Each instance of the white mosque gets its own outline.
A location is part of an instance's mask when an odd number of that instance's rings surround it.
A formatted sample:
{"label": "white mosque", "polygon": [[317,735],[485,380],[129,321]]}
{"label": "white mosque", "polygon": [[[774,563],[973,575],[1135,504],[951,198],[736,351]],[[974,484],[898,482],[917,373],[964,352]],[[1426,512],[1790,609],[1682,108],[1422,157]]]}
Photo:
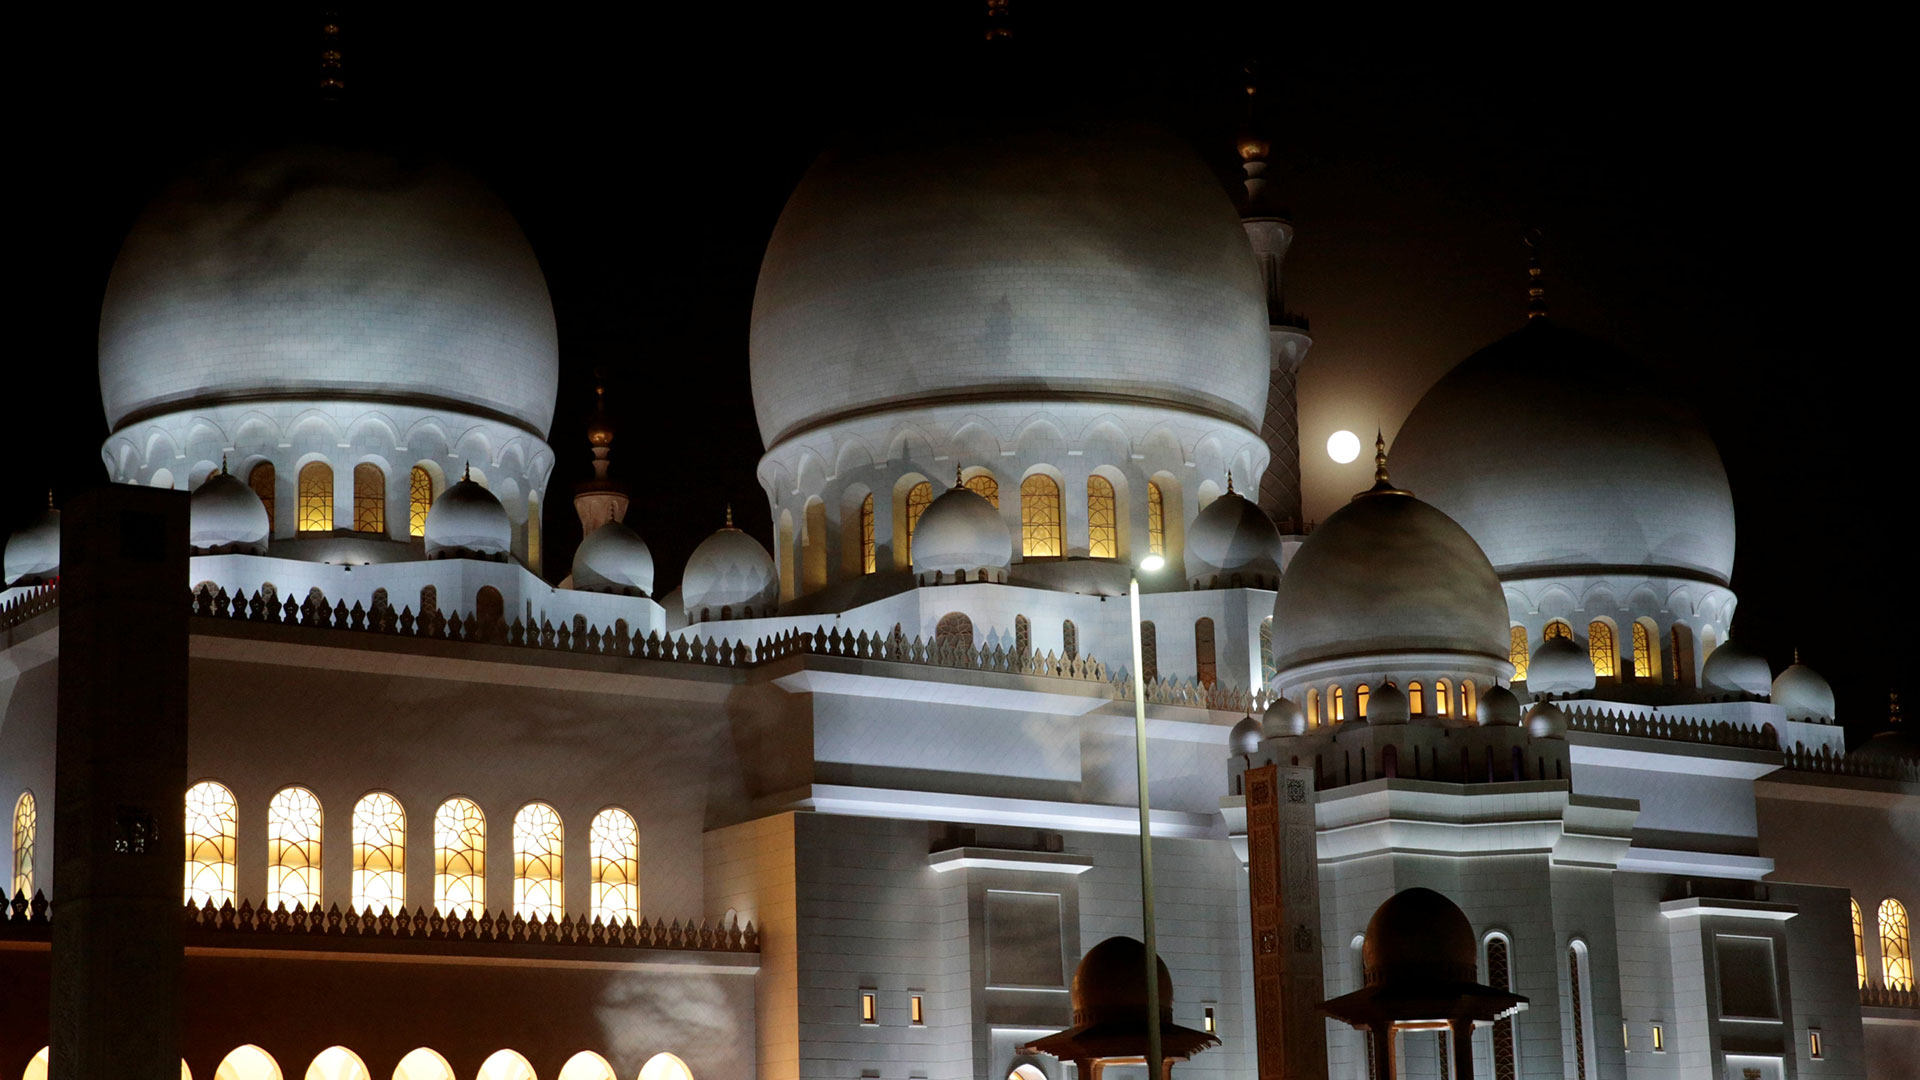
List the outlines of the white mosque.
{"label": "white mosque", "polygon": [[[123,245],[102,305],[99,361],[111,482],[191,493],[183,577],[187,786],[154,835],[182,854],[181,1075],[226,1080],[668,1080],[701,1077],[1060,1080],[1076,1070],[1030,1045],[1072,1022],[1070,975],[1096,942],[1141,931],[1128,581],[1149,554],[1168,568],[1140,576],[1159,950],[1174,979],[1173,1020],[1220,1039],[1175,1076],[1369,1078],[1377,1042],[1317,1008],[1373,984],[1363,954],[1370,917],[1405,889],[1437,891],[1471,924],[1471,980],[1522,1000],[1490,1023],[1407,1022],[1387,1034],[1401,1077],[1527,1079],[1914,1077],[1920,1048],[1909,913],[1920,900],[1920,755],[1898,730],[1848,754],[1827,683],[1800,663],[1777,674],[1730,637],[1735,520],[1724,470],[1709,437],[1624,355],[1541,316],[1459,364],[1378,449],[1376,484],[1316,526],[1302,521],[1293,382],[1312,342],[1281,293],[1291,224],[1266,208],[1263,146],[1249,140],[1241,212],[1185,144],[1151,129],[1093,124],[1045,131],[892,131],[839,144],[800,181],[768,244],[752,316],[751,371],[772,537],[721,525],[662,596],[646,540],[630,528],[611,424],[587,433],[598,476],[572,496],[588,533],[570,568],[546,565],[541,534],[559,363],[555,320],[535,254],[498,197],[444,165],[316,144],[205,163],[147,209]],[[0,624],[0,796],[11,811],[11,904],[0,923],[0,1078],[46,1078],[62,889],[87,856],[61,848],[55,747],[82,573],[63,575],[59,511],[7,540]]]}

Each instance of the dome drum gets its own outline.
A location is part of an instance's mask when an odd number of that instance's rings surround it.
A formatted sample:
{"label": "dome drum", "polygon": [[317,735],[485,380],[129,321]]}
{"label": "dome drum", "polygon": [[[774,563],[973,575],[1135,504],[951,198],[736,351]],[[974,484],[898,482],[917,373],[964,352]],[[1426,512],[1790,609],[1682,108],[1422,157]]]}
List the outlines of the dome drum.
{"label": "dome drum", "polygon": [[[1489,689],[1509,682],[1512,665],[1484,657],[1447,653],[1407,653],[1324,661],[1290,670],[1274,684],[1287,701],[1300,703],[1311,730],[1360,723],[1358,688],[1368,688],[1368,722],[1393,722],[1391,708],[1387,716],[1375,717],[1373,697],[1388,683],[1392,683],[1406,703],[1400,709],[1406,723],[1458,726],[1477,724],[1478,703]],[[1464,711],[1463,693],[1472,695],[1471,711]],[[1444,713],[1438,700],[1442,687],[1447,698]],[[1337,686],[1341,692],[1337,706],[1332,691]],[[1415,685],[1419,687],[1417,709],[1413,703]]]}

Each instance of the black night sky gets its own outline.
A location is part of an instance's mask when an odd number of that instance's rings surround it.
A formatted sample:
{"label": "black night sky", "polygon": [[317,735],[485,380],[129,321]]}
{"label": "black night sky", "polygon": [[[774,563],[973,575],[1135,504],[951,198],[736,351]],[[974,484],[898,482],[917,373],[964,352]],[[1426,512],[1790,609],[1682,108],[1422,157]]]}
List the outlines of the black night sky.
{"label": "black night sky", "polygon": [[[321,7],[258,5],[217,13],[173,6],[28,14],[13,24],[15,335],[3,385],[17,458],[0,491],[0,531],[24,521],[45,500],[105,482],[95,346],[100,298],[120,240],[140,207],[182,163],[218,146],[349,128],[358,137],[445,154],[473,168],[506,196],[530,236],[551,285],[563,363],[547,519],[549,577],[563,574],[579,531],[566,495],[589,472],[582,426],[598,368],[621,426],[613,459],[638,496],[628,519],[655,549],[663,593],[730,500],[743,526],[769,540],[767,506],[753,475],[761,449],[747,385],[747,326],[760,254],[786,197],[815,152],[839,130],[870,124],[935,125],[954,110],[1018,117],[1052,107],[1146,116],[1180,131],[1230,185],[1238,176],[1233,140],[1247,120],[1243,67],[1260,71],[1260,127],[1274,145],[1276,187],[1300,231],[1288,268],[1288,306],[1310,315],[1316,344],[1301,383],[1309,517],[1327,514],[1362,478],[1331,465],[1321,447],[1333,427],[1393,430],[1429,384],[1460,358],[1520,325],[1524,306],[1523,224],[1544,229],[1552,317],[1639,355],[1707,416],[1728,467],[1739,513],[1736,635],[1783,667],[1795,649],[1831,679],[1854,738],[1884,724],[1888,690],[1911,690],[1913,541],[1897,505],[1910,496],[1909,372],[1887,253],[1908,249],[1906,127],[1891,111],[1910,91],[1867,27],[1621,24],[1453,26],[1448,34],[1389,44],[1378,33],[1310,26],[1280,8],[1013,2],[1011,40],[986,47],[982,0],[789,5],[772,17],[738,5],[648,6],[617,17],[588,6],[344,8],[347,95],[338,103],[316,101]],[[1483,424],[1524,403],[1489,401]]]}

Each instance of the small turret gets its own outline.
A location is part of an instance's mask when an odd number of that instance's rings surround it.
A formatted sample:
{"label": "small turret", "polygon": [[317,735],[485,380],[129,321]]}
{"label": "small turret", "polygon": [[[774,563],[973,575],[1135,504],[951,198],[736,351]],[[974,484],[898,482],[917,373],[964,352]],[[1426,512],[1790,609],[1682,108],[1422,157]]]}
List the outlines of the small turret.
{"label": "small turret", "polygon": [[594,478],[575,485],[574,505],[581,522],[583,538],[610,521],[623,521],[629,504],[629,493],[625,485],[609,478],[611,448],[617,428],[605,410],[605,385],[598,385],[595,390],[595,408],[586,428],[593,459]]}

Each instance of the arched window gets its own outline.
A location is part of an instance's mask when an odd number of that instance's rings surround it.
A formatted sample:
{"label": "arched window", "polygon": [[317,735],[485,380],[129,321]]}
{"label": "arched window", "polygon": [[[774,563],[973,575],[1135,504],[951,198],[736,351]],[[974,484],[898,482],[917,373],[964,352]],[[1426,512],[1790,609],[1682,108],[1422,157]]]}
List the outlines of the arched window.
{"label": "arched window", "polygon": [[301,532],[328,532],[334,528],[333,491],[333,477],[331,467],[321,462],[311,462],[300,469],[298,476],[297,505],[297,529]]}
{"label": "arched window", "polygon": [[606,808],[597,814],[590,823],[590,854],[592,885],[590,917],[610,926],[637,922],[639,918],[638,847],[637,825],[633,816],[618,808]]}
{"label": "arched window", "polygon": [[378,466],[368,463],[356,464],[353,471],[354,491],[354,531],[359,532],[380,534],[386,532],[385,515],[385,485],[384,474]]}
{"label": "arched window", "polygon": [[1509,658],[1514,668],[1513,681],[1526,681],[1530,657],[1528,632],[1525,627],[1516,625],[1510,628],[1510,653]]}
{"label": "arched window", "polygon": [[187,903],[217,907],[227,903],[237,903],[237,803],[231,791],[217,782],[209,780],[197,783],[188,790],[185,801],[185,896]]}
{"label": "arched window", "polygon": [[1631,625],[1632,654],[1633,674],[1636,679],[1651,679],[1655,673],[1655,658],[1651,643],[1651,635],[1645,623],[1637,621]]}
{"label": "arched window", "polygon": [[483,1062],[475,1080],[537,1080],[537,1075],[525,1057],[510,1049],[502,1049],[493,1053]]}
{"label": "arched window", "polygon": [[1321,724],[1320,705],[1320,695],[1317,689],[1309,689],[1307,696],[1307,704],[1308,718],[1310,726],[1317,727]]}
{"label": "arched window", "polygon": [[538,493],[528,493],[528,512],[526,528],[526,565],[537,574],[541,572],[543,555],[543,523],[541,503]]}
{"label": "arched window", "polygon": [[463,797],[447,799],[435,812],[435,842],[434,906],[437,913],[446,918],[479,917],[485,913],[486,825],[484,813],[474,801]]}
{"label": "arched window", "polygon": [[1087,484],[1087,500],[1089,539],[1089,556],[1095,558],[1117,558],[1119,554],[1117,518],[1117,502],[1114,488],[1110,480],[1100,475],[1091,475]]}
{"label": "arched window", "polygon": [[951,612],[938,619],[935,631],[935,643],[945,647],[965,649],[972,646],[973,629],[971,621],[964,613]]}
{"label": "arched window", "polygon": [[248,484],[264,505],[269,519],[269,536],[273,535],[277,519],[275,511],[276,477],[275,468],[272,463],[263,461],[255,465],[248,473]]}
{"label": "arched window", "polygon": [[[1517,1069],[1515,1026],[1515,1013],[1508,1013],[1494,1023],[1492,1033],[1492,1061],[1495,1080],[1515,1080]],[[1494,935],[1486,940],[1487,985],[1504,992],[1510,992],[1512,988],[1511,963],[1509,943],[1504,936]]]}
{"label": "arched window", "polygon": [[1065,620],[1062,627],[1063,639],[1063,654],[1068,660],[1078,659],[1079,651],[1077,627],[1071,620]]}
{"label": "arched window", "polygon": [[1215,640],[1215,626],[1212,618],[1202,617],[1195,622],[1196,671],[1198,680],[1203,686],[1212,687],[1217,682],[1217,670]]}
{"label": "arched window", "polygon": [[237,1047],[220,1062],[215,1074],[215,1080],[283,1080],[283,1075],[274,1058],[265,1049],[249,1044]]}
{"label": "arched window", "polygon": [[1327,714],[1330,722],[1339,723],[1345,721],[1344,698],[1343,689],[1337,685],[1330,685],[1327,690]]}
{"label": "arched window", "polygon": [[424,537],[425,522],[433,501],[432,478],[425,468],[415,465],[411,470],[409,478],[409,537]]}
{"label": "arched window", "polygon": [[1562,620],[1555,619],[1548,622],[1543,629],[1543,642],[1561,638],[1571,639],[1573,637],[1570,625]]}
{"label": "arched window", "polygon": [[283,906],[290,911],[301,908],[318,909],[321,905],[322,832],[323,812],[317,796],[305,787],[290,786],[275,794],[268,807],[268,865],[267,910],[276,910]]}
{"label": "arched window", "polygon": [[1269,686],[1278,673],[1273,654],[1273,616],[1267,616],[1262,619],[1259,631],[1259,644],[1263,686]]}
{"label": "arched window", "polygon": [[1061,518],[1061,503],[1059,485],[1049,476],[1037,473],[1026,477],[1021,486],[1022,552],[1024,557],[1056,557],[1062,555]]}
{"label": "arched window", "polygon": [[1896,899],[1886,898],[1878,907],[1878,926],[1884,989],[1890,990],[1909,990],[1913,988],[1914,977],[1908,915],[1904,905]]}
{"label": "arched window", "polygon": [[594,1051],[581,1050],[565,1061],[556,1080],[619,1080],[607,1061]]}
{"label": "arched window", "polygon": [[395,1069],[392,1080],[457,1080],[456,1075],[443,1057],[428,1047],[419,1047],[402,1057]]}
{"label": "arched window", "polygon": [[912,486],[907,493],[906,506],[906,563],[911,566],[912,559],[911,550],[912,538],[921,516],[932,502],[933,496],[931,482],[922,481]]}
{"label": "arched window", "polygon": [[1015,622],[1014,646],[1016,654],[1023,657],[1031,654],[1032,648],[1030,623],[1026,615],[1016,615]]}
{"label": "arched window", "polygon": [[875,500],[873,493],[868,493],[861,504],[860,513],[862,574],[873,574],[876,569],[874,506]]}
{"label": "arched window", "polygon": [[965,479],[964,486],[989,502],[995,509],[999,509],[999,489],[996,479],[989,473],[982,471]]}
{"label": "arched window", "polygon": [[515,913],[530,921],[563,918],[563,825],[557,812],[546,803],[532,802],[521,808],[514,820],[515,874]]}
{"label": "arched window", "polygon": [[1451,690],[1448,680],[1436,680],[1433,690],[1434,708],[1437,716],[1446,717],[1451,715]]}
{"label": "arched window", "polygon": [[1569,993],[1575,1055],[1575,1080],[1588,1080],[1588,1048],[1591,1042],[1591,997],[1585,944],[1575,940],[1568,949]]}
{"label": "arched window", "polygon": [[1006,1080],[1046,1080],[1045,1074],[1032,1064],[1023,1063],[1012,1070]]}
{"label": "arched window", "polygon": [[1141,626],[1142,660],[1142,678],[1147,681],[1158,680],[1157,649],[1157,634],[1153,621],[1142,621]]}
{"label": "arched window", "polygon": [[388,793],[375,791],[364,796],[354,807],[352,823],[353,863],[351,904],[353,909],[362,913],[399,912],[405,905],[404,873],[405,869],[406,824],[404,810],[398,799]]}
{"label": "arched window", "polygon": [[1612,625],[1603,620],[1594,620],[1589,623],[1588,632],[1590,657],[1596,677],[1614,677],[1617,673],[1616,645]]}
{"label": "arched window", "polygon": [[1674,684],[1682,686],[1692,686],[1694,671],[1692,637],[1690,629],[1684,625],[1676,623],[1670,628],[1671,652],[1670,660]]}
{"label": "arched window", "polygon": [[1148,482],[1148,533],[1150,554],[1165,555],[1166,546],[1164,497],[1158,483]]}
{"label": "arched window", "polygon": [[22,793],[16,802],[12,819],[11,838],[12,895],[24,895],[30,898],[34,895],[34,859],[37,831],[37,808],[33,794],[29,791]]}
{"label": "arched window", "polygon": [[1368,707],[1370,695],[1370,687],[1366,684],[1360,684],[1356,690],[1356,714],[1359,719],[1366,719],[1368,715]]}
{"label": "arched window", "polygon": [[1477,695],[1476,688],[1473,682],[1469,680],[1464,680],[1460,685],[1460,717],[1465,720],[1471,720],[1475,718],[1477,713]]}
{"label": "arched window", "polygon": [[321,1051],[310,1064],[304,1075],[304,1080],[372,1080],[370,1073],[361,1059],[345,1047],[336,1045]]}
{"label": "arched window", "polygon": [[684,1061],[671,1053],[661,1052],[648,1059],[641,1069],[638,1080],[694,1080],[693,1074]]}
{"label": "arched window", "polygon": [[1424,715],[1424,701],[1422,684],[1417,681],[1410,681],[1407,688],[1407,693],[1410,715]]}
{"label": "arched window", "polygon": [[1857,900],[1850,898],[1851,918],[1854,950],[1856,961],[1856,973],[1859,989],[1865,989],[1868,985],[1868,973],[1867,962],[1864,951],[1864,929],[1862,912]]}

